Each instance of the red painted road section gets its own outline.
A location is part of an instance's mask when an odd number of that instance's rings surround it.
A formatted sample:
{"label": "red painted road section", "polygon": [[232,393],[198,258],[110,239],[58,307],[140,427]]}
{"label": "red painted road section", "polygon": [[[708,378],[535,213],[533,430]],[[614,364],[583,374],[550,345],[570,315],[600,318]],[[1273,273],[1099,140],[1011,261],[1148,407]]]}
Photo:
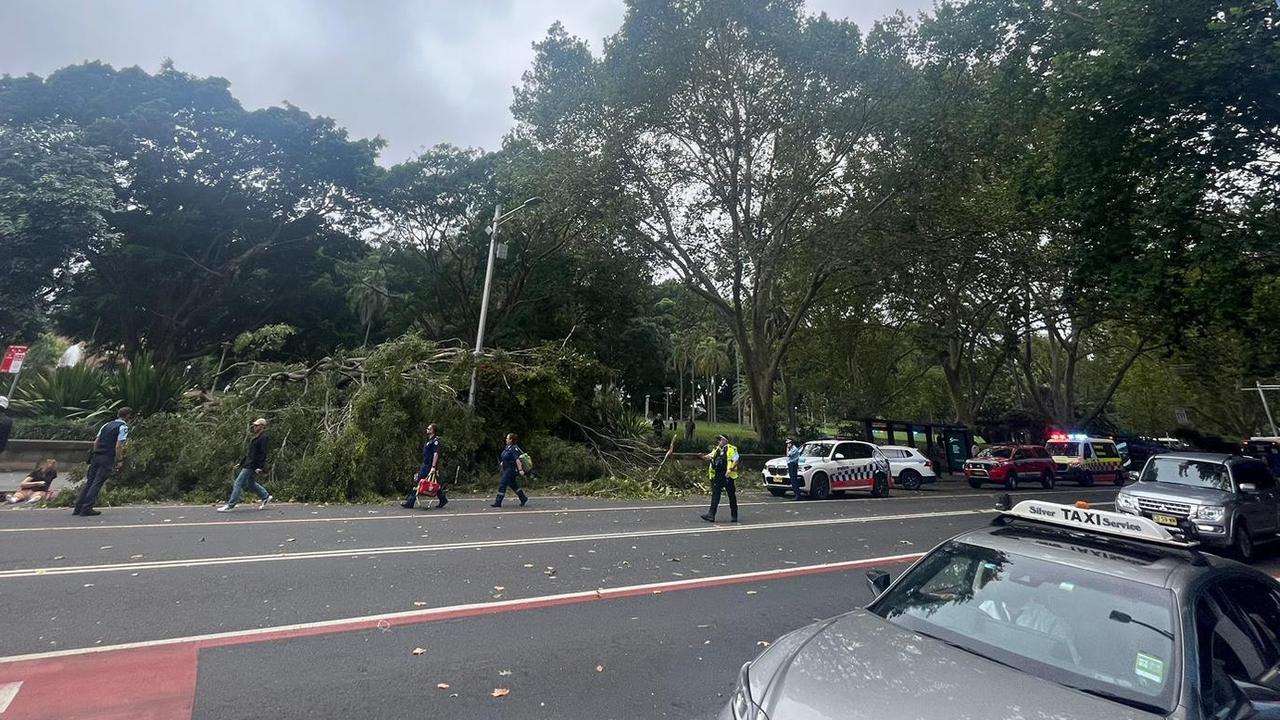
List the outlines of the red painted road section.
{"label": "red painted road section", "polygon": [[912,562],[923,554],[913,554],[884,559],[846,562],[692,580],[664,582],[614,589],[605,589],[538,598],[400,613],[380,618],[361,618],[335,623],[286,627],[274,631],[235,633],[143,647],[102,651],[86,648],[84,654],[10,662],[0,661],[0,684],[23,681],[21,690],[0,720],[191,720],[194,704],[199,652],[204,649],[361,631],[478,616],[772,580]]}
{"label": "red painted road section", "polygon": [[24,683],[7,710],[0,716],[7,720],[174,720],[191,718],[196,686],[198,647],[186,644],[146,648],[95,655],[84,655],[0,665],[0,684],[20,680]]}

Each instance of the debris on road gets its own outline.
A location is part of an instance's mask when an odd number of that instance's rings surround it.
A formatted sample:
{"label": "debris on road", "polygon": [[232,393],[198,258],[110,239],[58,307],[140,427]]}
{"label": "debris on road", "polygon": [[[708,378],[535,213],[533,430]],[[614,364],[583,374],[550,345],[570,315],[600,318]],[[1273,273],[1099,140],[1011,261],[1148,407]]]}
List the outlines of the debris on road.
{"label": "debris on road", "polygon": [[423,655],[426,651],[425,648],[417,647],[412,651],[412,655],[417,656]]}
{"label": "debris on road", "polygon": [[492,691],[491,696],[495,698],[500,698],[509,695],[510,690],[506,688],[496,688]]}

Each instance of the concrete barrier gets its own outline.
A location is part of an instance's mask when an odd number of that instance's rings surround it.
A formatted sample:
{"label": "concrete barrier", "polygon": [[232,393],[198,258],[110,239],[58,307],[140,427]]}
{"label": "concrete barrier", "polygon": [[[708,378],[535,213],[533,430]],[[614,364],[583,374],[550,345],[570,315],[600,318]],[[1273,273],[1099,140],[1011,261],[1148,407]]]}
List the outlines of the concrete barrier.
{"label": "concrete barrier", "polygon": [[0,472],[25,472],[31,470],[37,462],[46,458],[53,458],[59,463],[59,476],[64,476],[67,470],[74,465],[86,463],[88,455],[93,446],[93,441],[55,440],[10,439],[4,452],[0,453]]}

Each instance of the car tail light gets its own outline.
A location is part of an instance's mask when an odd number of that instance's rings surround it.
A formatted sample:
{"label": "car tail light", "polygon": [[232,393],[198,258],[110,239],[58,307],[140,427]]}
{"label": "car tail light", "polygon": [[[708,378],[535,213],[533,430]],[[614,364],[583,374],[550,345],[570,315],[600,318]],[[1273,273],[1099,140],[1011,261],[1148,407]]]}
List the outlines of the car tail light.
{"label": "car tail light", "polygon": [[931,460],[925,460],[924,465],[927,468],[933,468],[933,464]]}

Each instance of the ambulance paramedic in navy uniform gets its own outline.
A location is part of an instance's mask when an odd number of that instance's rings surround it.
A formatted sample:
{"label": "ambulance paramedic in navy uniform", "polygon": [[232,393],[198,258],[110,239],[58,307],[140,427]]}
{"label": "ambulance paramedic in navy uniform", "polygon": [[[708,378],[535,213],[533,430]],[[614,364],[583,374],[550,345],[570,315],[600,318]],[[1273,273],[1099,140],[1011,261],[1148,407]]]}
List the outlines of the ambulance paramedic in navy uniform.
{"label": "ambulance paramedic in navy uniform", "polygon": [[[442,444],[437,432],[437,426],[432,423],[427,426],[425,433],[427,438],[423,448],[423,461],[416,477],[416,481],[427,477],[434,471],[438,475],[440,458],[442,453]],[[417,481],[401,507],[410,508],[415,507],[417,496]],[[448,502],[443,484],[441,482],[437,495],[439,501],[436,508],[444,508]]]}
{"label": "ambulance paramedic in navy uniform", "polygon": [[517,477],[526,474],[520,459],[523,452],[517,444],[517,436],[512,432],[506,436],[506,445],[500,456],[502,472],[500,484],[495,500],[491,507],[501,507],[507,489],[511,488],[515,490],[522,507],[528,502],[528,497],[520,487]]}

